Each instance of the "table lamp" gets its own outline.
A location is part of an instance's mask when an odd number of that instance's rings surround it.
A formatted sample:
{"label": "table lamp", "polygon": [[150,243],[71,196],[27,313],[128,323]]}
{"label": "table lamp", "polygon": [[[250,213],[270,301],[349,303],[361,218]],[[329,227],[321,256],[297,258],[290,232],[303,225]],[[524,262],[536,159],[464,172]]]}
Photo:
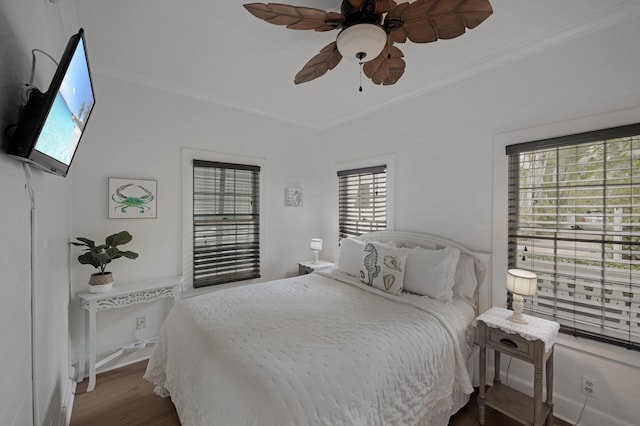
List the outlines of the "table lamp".
{"label": "table lamp", "polygon": [[314,263],[318,263],[318,257],[319,253],[322,249],[322,243],[323,243],[322,239],[314,238],[312,238],[310,243],[310,247],[311,249],[314,253]]}
{"label": "table lamp", "polygon": [[507,319],[516,323],[525,324],[529,322],[522,316],[523,306],[523,296],[532,296],[536,294],[537,286],[537,275],[534,273],[529,271],[518,269],[509,269],[507,273],[506,287],[513,295],[513,302],[512,304],[514,313]]}

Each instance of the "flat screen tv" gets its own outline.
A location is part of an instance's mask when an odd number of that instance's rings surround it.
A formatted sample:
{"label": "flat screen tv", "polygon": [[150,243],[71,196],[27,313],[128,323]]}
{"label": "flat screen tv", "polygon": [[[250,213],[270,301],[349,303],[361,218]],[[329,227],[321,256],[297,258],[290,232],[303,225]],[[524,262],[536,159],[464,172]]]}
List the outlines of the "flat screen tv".
{"label": "flat screen tv", "polygon": [[62,176],[66,176],[95,103],[94,93],[84,37],[84,32],[82,27],[78,33],[72,36],[68,42],[48,90],[44,93],[35,88],[31,90],[28,100],[21,113],[17,127],[8,144],[7,153],[23,161],[27,161],[49,172]]}

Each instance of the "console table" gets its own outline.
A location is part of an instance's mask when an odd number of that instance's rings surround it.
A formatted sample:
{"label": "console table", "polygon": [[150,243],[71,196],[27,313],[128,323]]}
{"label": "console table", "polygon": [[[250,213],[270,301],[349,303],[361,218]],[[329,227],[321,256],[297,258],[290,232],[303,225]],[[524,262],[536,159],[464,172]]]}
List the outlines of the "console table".
{"label": "console table", "polygon": [[[182,277],[177,277],[164,278],[124,283],[116,283],[111,291],[103,293],[96,293],[82,292],[77,295],[83,309],[87,311],[86,316],[88,320],[89,334],[89,381],[87,392],[91,392],[95,388],[96,376],[96,313],[101,310],[119,308],[137,304],[151,302],[170,297],[174,298],[174,303],[181,299],[181,288]],[[81,355],[84,359],[84,350]]]}

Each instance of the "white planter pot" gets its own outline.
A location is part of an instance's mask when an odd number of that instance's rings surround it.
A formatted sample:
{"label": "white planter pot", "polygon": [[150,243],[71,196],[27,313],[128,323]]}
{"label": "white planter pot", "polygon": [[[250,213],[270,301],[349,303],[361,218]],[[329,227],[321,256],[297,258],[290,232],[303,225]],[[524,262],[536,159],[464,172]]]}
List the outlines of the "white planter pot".
{"label": "white planter pot", "polygon": [[92,274],[89,281],[89,289],[90,293],[102,293],[107,292],[112,290],[113,282],[113,278],[112,273],[108,272],[104,274]]}
{"label": "white planter pot", "polygon": [[111,291],[113,286],[113,282],[110,283],[98,285],[89,285],[89,292],[92,293],[102,293]]}

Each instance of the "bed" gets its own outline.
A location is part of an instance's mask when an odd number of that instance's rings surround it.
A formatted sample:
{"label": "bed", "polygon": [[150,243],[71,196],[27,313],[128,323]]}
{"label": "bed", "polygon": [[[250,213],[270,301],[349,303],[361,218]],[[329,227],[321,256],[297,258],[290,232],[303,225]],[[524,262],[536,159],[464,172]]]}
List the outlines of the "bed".
{"label": "bed", "polygon": [[[466,403],[473,388],[473,329],[470,324],[477,313],[486,277],[487,255],[471,251],[460,244],[430,235],[382,231],[343,241],[336,270],[231,288],[183,300],[172,309],[166,319],[146,370],[145,378],[155,384],[156,394],[171,397],[183,425],[446,425],[450,416]],[[434,297],[421,295],[425,277],[433,283],[442,278],[456,280],[447,293],[437,287]],[[466,275],[460,272],[465,259]],[[435,292],[428,284],[425,292]],[[459,287],[461,277],[468,280]]]}

